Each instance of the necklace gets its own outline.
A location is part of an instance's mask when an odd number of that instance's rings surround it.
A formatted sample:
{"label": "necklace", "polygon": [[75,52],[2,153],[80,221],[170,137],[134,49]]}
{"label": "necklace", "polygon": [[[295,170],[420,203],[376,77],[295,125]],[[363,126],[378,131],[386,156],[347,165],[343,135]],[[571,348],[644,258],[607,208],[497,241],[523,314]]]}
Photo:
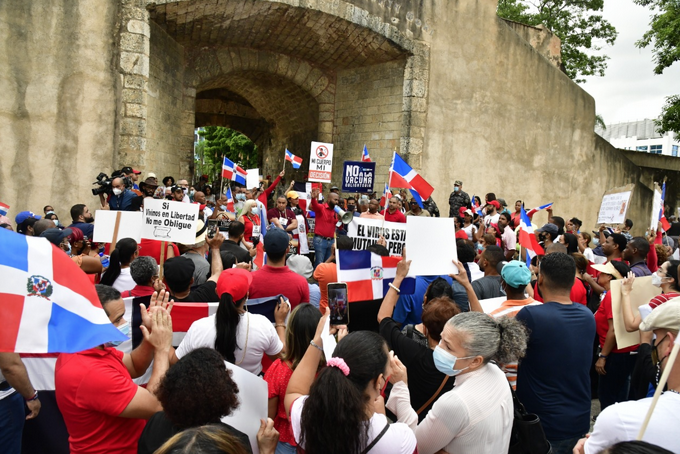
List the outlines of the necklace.
{"label": "necklace", "polygon": [[680,395],[680,391],[678,390],[672,389],[668,389],[668,391],[676,394]]}
{"label": "necklace", "polygon": [[249,331],[249,316],[247,312],[246,314],[247,322],[246,335],[246,339],[243,351],[243,355],[240,361],[235,363],[236,365],[240,365],[244,360],[247,352],[248,339]]}

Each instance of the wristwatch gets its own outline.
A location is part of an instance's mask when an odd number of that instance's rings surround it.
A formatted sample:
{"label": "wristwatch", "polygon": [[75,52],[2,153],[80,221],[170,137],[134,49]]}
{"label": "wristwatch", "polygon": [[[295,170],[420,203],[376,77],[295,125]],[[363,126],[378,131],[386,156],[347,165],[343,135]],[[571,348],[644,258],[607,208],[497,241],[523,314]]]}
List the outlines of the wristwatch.
{"label": "wristwatch", "polygon": [[605,359],[608,357],[600,353],[599,356],[599,358],[603,358]]}

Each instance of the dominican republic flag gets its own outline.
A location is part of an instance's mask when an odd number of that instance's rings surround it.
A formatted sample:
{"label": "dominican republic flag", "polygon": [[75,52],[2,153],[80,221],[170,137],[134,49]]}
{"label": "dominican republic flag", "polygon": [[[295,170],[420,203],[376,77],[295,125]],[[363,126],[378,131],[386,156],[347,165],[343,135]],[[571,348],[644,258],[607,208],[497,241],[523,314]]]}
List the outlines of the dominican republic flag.
{"label": "dominican republic flag", "polygon": [[230,160],[224,156],[222,172],[222,177],[244,185],[246,184],[246,178],[247,172],[239,166],[234,163]]}
{"label": "dominican republic flag", "polygon": [[292,153],[287,149],[285,149],[285,160],[291,162],[294,169],[299,169],[301,165],[303,160],[302,158],[297,156]]}
{"label": "dominican republic flag", "polygon": [[6,216],[9,210],[10,206],[1,202],[0,203],[0,216]]}
{"label": "dominican republic flag", "polygon": [[552,208],[553,204],[552,202],[547,204],[546,204],[530,210],[526,213],[529,219],[532,219],[534,214],[539,211],[548,209]]}
{"label": "dominican republic flag", "polygon": [[361,160],[363,162],[371,162],[371,161],[366,145],[364,145]]}
{"label": "dominican republic flag", "polygon": [[543,247],[540,245],[534,233],[532,223],[522,205],[521,210],[519,241],[520,246],[527,250],[527,261],[530,261],[530,256],[529,251],[533,251],[533,255],[543,255],[544,253]]}
{"label": "dominican republic flag", "polygon": [[[386,295],[389,289],[389,284],[395,279],[397,266],[401,257],[383,257],[368,251],[337,250],[337,274],[339,282],[346,282],[348,289],[348,301],[351,302],[381,299]],[[400,294],[413,294],[415,290],[415,278],[405,278],[400,287]]]}
{"label": "dominican republic flag", "polygon": [[474,194],[471,201],[472,209],[473,211],[480,216],[484,217],[484,213],[481,206],[480,205],[476,203],[476,199]]}
{"label": "dominican republic flag", "polygon": [[435,189],[414,170],[395,152],[393,156],[393,161],[390,170],[390,176],[389,187],[405,188],[410,189],[413,195],[414,190],[418,194],[420,199],[425,200],[429,198],[434,190]]}
{"label": "dominican republic flag", "polygon": [[303,210],[307,212],[311,212],[311,194],[313,189],[318,188],[321,192],[322,188],[322,183],[298,182],[294,182],[293,190],[298,193],[299,207]]}
{"label": "dominican republic flag", "polygon": [[227,201],[227,210],[230,212],[234,213],[235,211],[234,202],[232,194],[232,192],[229,186],[228,185],[226,193]]}
{"label": "dominican republic flag", "polygon": [[128,339],[111,322],[102,308],[93,285],[87,276],[71,259],[68,255],[45,239],[26,236],[0,228],[0,315],[3,325],[0,335],[0,352],[35,353],[73,353],[88,349],[111,341]]}
{"label": "dominican republic flag", "polygon": [[385,187],[383,195],[380,200],[380,206],[384,208],[387,206],[389,199],[393,196],[389,188],[389,184],[385,182]]}
{"label": "dominican republic flag", "polygon": [[667,219],[665,215],[665,199],[666,187],[666,183],[664,182],[662,186],[661,210],[660,215],[660,222],[662,223],[662,227],[664,231],[668,231],[671,227],[671,225]]}

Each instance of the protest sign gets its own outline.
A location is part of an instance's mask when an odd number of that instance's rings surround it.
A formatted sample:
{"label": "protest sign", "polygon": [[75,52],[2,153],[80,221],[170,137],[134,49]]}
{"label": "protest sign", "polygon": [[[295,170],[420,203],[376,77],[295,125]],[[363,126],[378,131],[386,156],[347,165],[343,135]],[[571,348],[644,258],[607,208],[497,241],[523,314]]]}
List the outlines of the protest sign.
{"label": "protest sign", "polygon": [[662,199],[662,192],[657,183],[654,183],[654,191],[651,217],[650,230],[658,230],[658,224],[660,220],[660,216],[663,202]]}
{"label": "protest sign", "polygon": [[369,193],[373,192],[373,187],[376,162],[345,161],[343,165],[343,170],[342,191],[349,192],[356,192]]}
{"label": "protest sign", "polygon": [[314,182],[331,183],[331,176],[333,156],[333,144],[317,142],[312,142],[311,145],[310,160],[308,180]]}
{"label": "protest sign", "polygon": [[633,184],[627,186],[608,190],[603,197],[598,215],[598,224],[623,224],[625,221],[627,211],[634,186]]}
{"label": "protest sign", "polygon": [[196,227],[198,219],[199,204],[194,204],[164,200],[159,200],[147,198],[144,203],[142,234],[142,238],[188,244],[194,244],[196,237]]}
{"label": "protest sign", "polygon": [[407,229],[406,241],[407,259],[411,261],[409,276],[424,276],[458,274],[458,268],[452,261],[457,259],[457,247],[455,237],[455,226],[453,218],[438,218],[414,216],[408,216],[406,225]]}
{"label": "protest sign", "polygon": [[93,242],[102,243],[114,243],[123,238],[131,238],[139,243],[142,237],[142,223],[143,221],[141,212],[116,211],[106,210],[96,210],[95,217],[93,237]]}
{"label": "protest sign", "polygon": [[381,235],[384,236],[387,243],[387,248],[391,256],[400,256],[406,243],[406,224],[402,223],[389,222],[373,219],[366,219],[358,217],[354,217],[348,226],[348,236],[352,238],[353,242],[353,250],[364,250],[369,246],[377,242]]}
{"label": "protest sign", "polygon": [[260,169],[256,168],[254,169],[250,169],[246,170],[247,174],[246,179],[246,188],[251,189],[260,187],[259,186],[259,170]]}
{"label": "protest sign", "polygon": [[260,428],[260,420],[263,419],[266,421],[268,417],[268,385],[263,379],[235,365],[225,361],[226,368],[232,372],[232,379],[238,387],[238,396],[240,403],[239,407],[229,415],[222,418],[222,422],[248,435],[253,453],[258,454],[259,450],[257,443],[257,434]]}
{"label": "protest sign", "polygon": [[[640,340],[639,331],[627,332],[624,323],[621,304],[622,300],[621,287],[622,289],[622,280],[612,280],[610,284],[611,288],[610,290],[611,294],[614,331],[616,336],[617,348],[620,349],[639,344]],[[638,307],[649,302],[653,298],[661,293],[661,289],[652,285],[650,276],[644,277],[636,277],[634,281],[632,290],[630,296],[630,303],[633,311],[633,315],[637,315],[639,311]]]}

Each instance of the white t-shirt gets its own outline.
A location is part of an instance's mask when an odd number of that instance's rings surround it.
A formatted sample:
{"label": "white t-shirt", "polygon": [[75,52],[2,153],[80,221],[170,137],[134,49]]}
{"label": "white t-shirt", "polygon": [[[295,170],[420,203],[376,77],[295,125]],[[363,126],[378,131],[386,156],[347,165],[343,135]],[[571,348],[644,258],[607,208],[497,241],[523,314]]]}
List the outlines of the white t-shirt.
{"label": "white t-shirt", "polygon": [[[257,376],[262,370],[261,362],[263,354],[274,356],[281,352],[283,345],[272,324],[264,315],[245,313],[240,315],[241,319],[237,326],[235,358],[235,364]],[[216,336],[215,315],[194,321],[176,351],[176,356],[180,359],[190,352],[198,348],[205,347],[214,348]]]}
{"label": "white t-shirt", "polygon": [[590,262],[595,263],[595,256],[591,248],[587,247],[588,248],[584,248],[583,254],[586,259]]}
{"label": "white t-shirt", "polygon": [[468,239],[468,240],[473,241],[473,234],[477,232],[478,229],[477,228],[474,224],[470,224],[470,225],[466,227],[462,227],[462,231],[463,230],[467,233]]}
{"label": "white t-shirt", "polygon": [[[406,424],[400,423],[395,423],[390,425],[388,430],[373,447],[370,451],[371,454],[413,454],[416,449],[416,439],[414,434]],[[295,400],[291,407],[290,414],[290,418],[294,436],[297,443],[300,443],[301,421],[301,413],[308,396],[303,396]],[[389,422],[384,414],[374,413],[370,420],[370,426],[368,432],[368,445],[372,442],[374,438],[378,436]],[[325,428],[318,428],[321,430]]]}
{"label": "white t-shirt", "polygon": [[500,216],[499,212],[494,215],[486,215],[484,218],[484,223],[487,228],[493,223],[493,224],[497,224]]}
{"label": "white t-shirt", "polygon": [[112,287],[122,293],[132,289],[137,285],[134,281],[131,276],[129,267],[125,268],[122,268],[120,274],[113,284]]}
{"label": "white t-shirt", "polygon": [[[585,454],[592,454],[598,453],[617,442],[637,439],[637,436],[653,398],[647,398],[636,401],[629,401],[615,404],[606,408],[598,417],[591,435],[585,445]],[[667,391],[660,396],[642,440],[664,448],[674,453],[680,453],[680,438],[677,433],[678,424],[680,420],[680,395]]]}

